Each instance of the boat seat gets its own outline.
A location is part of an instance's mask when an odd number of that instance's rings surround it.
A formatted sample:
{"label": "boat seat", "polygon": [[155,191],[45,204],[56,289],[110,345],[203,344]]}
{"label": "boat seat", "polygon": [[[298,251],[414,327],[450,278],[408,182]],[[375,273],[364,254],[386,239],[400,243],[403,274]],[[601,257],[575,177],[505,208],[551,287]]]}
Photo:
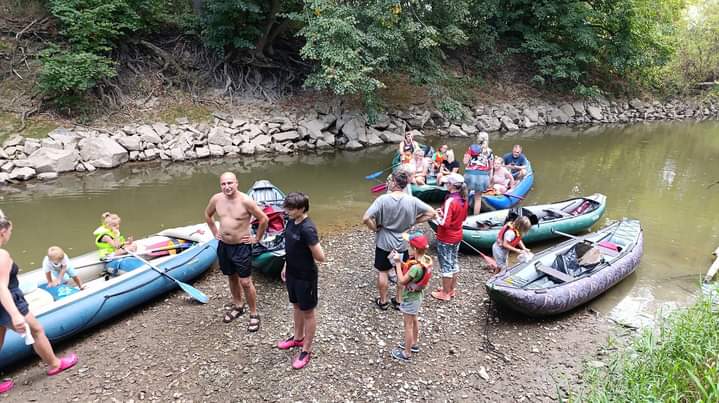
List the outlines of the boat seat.
{"label": "boat seat", "polygon": [[47,291],[43,289],[39,288],[35,288],[30,291],[23,294],[29,305],[30,312],[34,314],[38,312],[48,305],[52,304],[54,300],[53,296]]}
{"label": "boat seat", "polygon": [[559,271],[549,266],[544,265],[539,262],[534,266],[536,270],[548,276],[554,280],[561,282],[569,282],[573,280],[573,277],[565,273]]}

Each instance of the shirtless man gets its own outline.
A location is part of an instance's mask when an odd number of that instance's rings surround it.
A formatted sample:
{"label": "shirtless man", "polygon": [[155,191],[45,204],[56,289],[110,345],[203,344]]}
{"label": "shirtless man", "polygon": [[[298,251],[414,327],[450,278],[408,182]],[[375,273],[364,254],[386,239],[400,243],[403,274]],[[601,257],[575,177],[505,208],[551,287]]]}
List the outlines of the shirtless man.
{"label": "shirtless man", "polygon": [[[249,196],[237,190],[238,184],[236,176],[229,171],[220,175],[220,182],[221,192],[212,196],[205,211],[205,219],[214,236],[219,240],[217,254],[221,271],[228,276],[230,290],[232,297],[232,305],[225,315],[223,321],[227,324],[245,312],[245,307],[242,303],[242,291],[245,293],[250,312],[248,331],[254,332],[260,329],[260,318],[256,308],[256,291],[251,278],[251,257],[252,245],[261,240],[268,225],[268,217]],[[252,216],[258,219],[259,225],[255,236],[251,235],[250,224]],[[219,217],[220,225],[219,229],[215,226],[214,219],[215,214]]]}

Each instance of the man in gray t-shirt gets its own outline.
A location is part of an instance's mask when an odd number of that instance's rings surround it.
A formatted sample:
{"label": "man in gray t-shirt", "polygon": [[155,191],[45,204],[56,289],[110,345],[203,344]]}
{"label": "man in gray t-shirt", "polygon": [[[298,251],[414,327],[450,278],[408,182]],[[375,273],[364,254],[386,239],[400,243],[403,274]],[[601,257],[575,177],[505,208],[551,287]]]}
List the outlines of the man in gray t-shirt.
{"label": "man in gray t-shirt", "polygon": [[394,250],[403,253],[406,261],[408,247],[407,242],[403,240],[402,233],[407,231],[416,224],[428,221],[436,216],[436,212],[432,207],[416,198],[407,195],[404,191],[409,181],[409,174],[403,170],[399,170],[392,175],[390,186],[391,192],[377,198],[364,214],[363,221],[370,229],[376,232],[375,266],[378,271],[377,286],[380,295],[375,301],[381,310],[385,310],[389,307],[388,294],[389,281],[388,276],[389,271],[393,267],[387,256]]}

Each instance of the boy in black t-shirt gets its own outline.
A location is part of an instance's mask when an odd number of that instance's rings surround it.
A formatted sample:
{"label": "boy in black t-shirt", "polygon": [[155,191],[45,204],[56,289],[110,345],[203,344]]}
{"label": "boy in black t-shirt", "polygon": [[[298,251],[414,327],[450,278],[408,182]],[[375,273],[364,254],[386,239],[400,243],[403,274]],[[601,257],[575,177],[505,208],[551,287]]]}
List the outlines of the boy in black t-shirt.
{"label": "boy in black t-shirt", "polygon": [[318,269],[315,262],[325,262],[324,252],[319,242],[316,226],[307,215],[309,208],[309,197],[303,193],[293,192],[286,196],[283,206],[289,218],[285,231],[286,262],[281,274],[282,280],[286,282],[289,300],[293,304],[294,330],[294,335],[277,343],[279,349],[285,350],[295,347],[302,347],[301,352],[293,359],[292,368],[299,369],[305,367],[310,361],[312,349],[312,343],[316,328],[315,308],[318,301],[317,295],[318,287]]}

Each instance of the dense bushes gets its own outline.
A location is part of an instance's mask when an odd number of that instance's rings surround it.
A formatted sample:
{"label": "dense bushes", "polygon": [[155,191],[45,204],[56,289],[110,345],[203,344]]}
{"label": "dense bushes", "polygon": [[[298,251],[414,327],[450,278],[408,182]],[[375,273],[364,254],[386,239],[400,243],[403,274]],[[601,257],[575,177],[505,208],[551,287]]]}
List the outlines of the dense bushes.
{"label": "dense bushes", "polygon": [[[49,11],[57,18],[65,40],[63,48],[45,52],[41,89],[55,95],[83,92],[99,81],[114,74],[114,64],[108,58],[119,41],[163,30],[167,21],[176,21],[172,29],[197,38],[209,49],[220,54],[227,63],[252,63],[258,60],[269,61],[275,57],[274,45],[280,41],[294,44],[288,47],[294,58],[310,63],[312,70],[304,83],[310,87],[329,90],[339,95],[360,94],[370,103],[383,85],[382,79],[396,72],[408,73],[415,82],[437,87],[458,77],[447,69],[448,60],[457,55],[463,55],[463,75],[482,75],[506,56],[519,55],[527,61],[535,85],[587,95],[595,94],[619,77],[628,84],[638,86],[658,86],[662,74],[666,74],[678,42],[682,52],[704,55],[716,46],[717,29],[700,28],[705,41],[702,49],[692,41],[698,28],[685,30],[683,38],[675,31],[685,6],[684,0],[352,0],[172,0],[48,0]],[[703,56],[701,66],[675,65],[691,77],[706,75],[716,63]],[[438,89],[446,109],[461,110],[457,97]],[[55,83],[59,71],[66,76],[61,86]],[[87,60],[87,67],[71,66],[82,60]],[[706,20],[717,24],[716,12]],[[708,4],[717,0],[699,0]]]}

